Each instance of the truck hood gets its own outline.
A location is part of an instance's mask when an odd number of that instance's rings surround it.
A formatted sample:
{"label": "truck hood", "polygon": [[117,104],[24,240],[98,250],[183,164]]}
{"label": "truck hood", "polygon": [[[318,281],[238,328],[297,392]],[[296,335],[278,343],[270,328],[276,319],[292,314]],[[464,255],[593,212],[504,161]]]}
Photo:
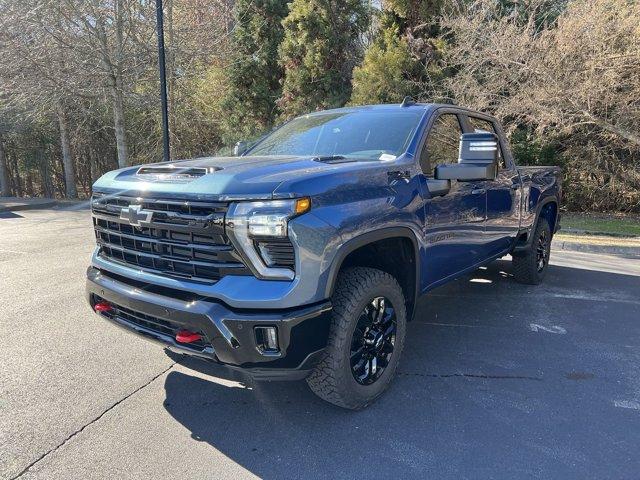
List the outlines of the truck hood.
{"label": "truck hood", "polygon": [[[299,188],[300,182],[307,178],[329,175],[380,165],[381,161],[355,161],[350,159],[321,161],[314,157],[286,156],[249,156],[245,157],[208,157],[124,168],[107,173],[94,183],[94,191],[127,195],[148,196],[158,195],[167,198],[183,198],[219,201],[243,199],[291,198],[301,193],[290,189],[286,186],[294,184]],[[185,172],[196,168],[194,175],[179,176],[163,173],[172,168]]]}

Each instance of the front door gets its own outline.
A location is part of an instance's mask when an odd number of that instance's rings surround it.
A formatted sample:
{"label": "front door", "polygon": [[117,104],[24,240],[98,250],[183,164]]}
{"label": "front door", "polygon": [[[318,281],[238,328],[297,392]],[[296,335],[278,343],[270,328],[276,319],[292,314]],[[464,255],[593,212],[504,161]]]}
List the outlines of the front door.
{"label": "front door", "polygon": [[[500,145],[498,156],[498,174],[495,180],[480,182],[487,193],[487,205],[485,229],[485,258],[495,257],[509,249],[513,244],[519,230],[520,214],[520,177],[510,156],[507,145]],[[498,131],[493,121],[477,117],[468,116],[468,126],[467,131],[486,131],[497,134],[500,139],[505,137]]]}
{"label": "front door", "polygon": [[[476,264],[482,260],[484,238],[483,234],[486,211],[486,190],[476,182],[464,182],[452,181],[450,191],[444,196],[431,196],[428,190],[428,181],[425,181],[425,221],[424,230],[426,249],[423,272],[423,285],[432,286]],[[458,162],[459,140],[462,133],[462,128],[459,116],[453,111],[436,112],[437,117],[432,121],[420,155],[420,166],[426,180],[433,178],[435,166],[443,164],[453,164]]]}

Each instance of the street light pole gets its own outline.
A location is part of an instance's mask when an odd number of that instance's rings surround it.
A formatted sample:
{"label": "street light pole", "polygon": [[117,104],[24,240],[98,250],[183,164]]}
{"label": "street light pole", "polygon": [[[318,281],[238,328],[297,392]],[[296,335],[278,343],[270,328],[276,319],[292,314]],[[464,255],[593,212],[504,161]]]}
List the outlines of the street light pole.
{"label": "street light pole", "polygon": [[167,90],[166,77],[165,54],[163,19],[163,7],[162,0],[156,0],[157,33],[158,39],[158,63],[160,78],[160,91],[162,114],[163,144],[163,151],[164,161],[170,161],[170,156],[169,134],[168,111]]}

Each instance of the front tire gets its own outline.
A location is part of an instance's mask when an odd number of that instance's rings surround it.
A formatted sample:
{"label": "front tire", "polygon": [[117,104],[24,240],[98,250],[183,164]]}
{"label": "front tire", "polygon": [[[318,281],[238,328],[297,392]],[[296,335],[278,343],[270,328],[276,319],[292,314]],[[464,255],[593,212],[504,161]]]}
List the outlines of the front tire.
{"label": "front tire", "polygon": [[329,340],[324,357],[306,381],[313,392],[325,401],[347,409],[361,409],[373,402],[386,390],[395,374],[404,342],[406,330],[406,315],[405,300],[400,284],[390,275],[374,268],[356,267],[341,272],[338,277],[335,292],[332,298],[333,308]]}
{"label": "front tire", "polygon": [[520,283],[532,285],[536,285],[541,283],[546,273],[549,263],[552,234],[548,221],[544,218],[540,218],[537,224],[531,244],[527,251],[521,253],[513,254],[512,259],[513,271],[515,279]]}

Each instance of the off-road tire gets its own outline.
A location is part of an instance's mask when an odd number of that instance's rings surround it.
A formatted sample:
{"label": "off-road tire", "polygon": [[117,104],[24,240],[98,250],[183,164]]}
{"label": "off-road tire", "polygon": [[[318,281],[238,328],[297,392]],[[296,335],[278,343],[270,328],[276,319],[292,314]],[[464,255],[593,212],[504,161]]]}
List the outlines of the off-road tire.
{"label": "off-road tire", "polygon": [[[537,223],[535,231],[529,248],[524,252],[513,253],[512,258],[513,274],[516,281],[523,284],[536,285],[541,283],[547,271],[552,235],[548,221],[544,218],[540,218]],[[537,249],[542,235],[545,235],[547,240],[546,253],[547,257],[544,267],[540,270],[538,264]]]}
{"label": "off-road tire", "polygon": [[[406,315],[405,300],[402,289],[394,277],[382,271],[372,268],[356,267],[347,269],[339,274],[332,300],[333,310],[328,345],[322,359],[307,379],[310,389],[323,400],[343,408],[357,410],[365,407],[377,399],[388,387],[395,374],[404,343],[406,328]],[[394,348],[388,364],[378,379],[372,385],[364,385],[357,382],[351,371],[350,354],[352,337],[360,316],[366,305],[378,296],[386,297],[392,303],[396,316],[397,327]]]}

